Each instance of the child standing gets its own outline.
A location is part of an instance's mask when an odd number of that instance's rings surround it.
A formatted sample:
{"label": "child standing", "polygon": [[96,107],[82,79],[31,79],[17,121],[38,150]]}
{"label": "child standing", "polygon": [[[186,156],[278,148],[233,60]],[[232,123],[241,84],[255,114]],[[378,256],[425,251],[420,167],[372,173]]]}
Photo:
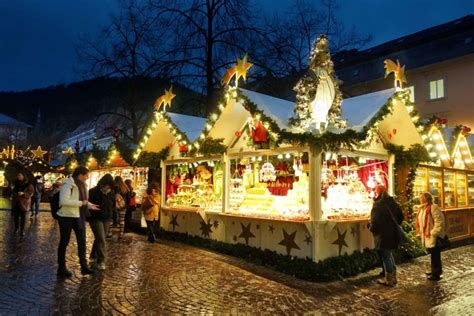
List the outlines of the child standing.
{"label": "child standing", "polygon": [[148,238],[148,242],[154,243],[156,238],[154,232],[155,222],[157,221],[159,224],[160,214],[160,208],[161,202],[160,187],[158,183],[152,182],[147,189],[146,194],[143,199],[141,207],[143,214],[147,224]]}

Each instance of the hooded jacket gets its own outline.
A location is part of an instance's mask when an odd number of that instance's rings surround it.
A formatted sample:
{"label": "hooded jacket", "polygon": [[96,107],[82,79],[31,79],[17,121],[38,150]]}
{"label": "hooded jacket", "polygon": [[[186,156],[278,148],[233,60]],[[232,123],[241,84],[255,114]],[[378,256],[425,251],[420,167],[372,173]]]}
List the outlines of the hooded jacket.
{"label": "hooded jacket", "polygon": [[73,178],[71,176],[65,180],[60,189],[59,202],[60,208],[57,214],[61,217],[80,218],[80,208],[82,205],[82,201],[79,200],[79,189],[75,183]]}

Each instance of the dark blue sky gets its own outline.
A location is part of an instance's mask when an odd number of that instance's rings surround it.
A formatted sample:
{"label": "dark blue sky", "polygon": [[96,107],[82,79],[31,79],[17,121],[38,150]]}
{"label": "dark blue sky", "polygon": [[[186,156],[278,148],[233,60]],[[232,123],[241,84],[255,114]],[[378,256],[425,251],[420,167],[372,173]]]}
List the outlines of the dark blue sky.
{"label": "dark blue sky", "polygon": [[[17,91],[43,87],[54,84],[65,83],[80,79],[75,72],[75,45],[80,34],[93,34],[103,25],[107,23],[110,14],[117,7],[116,0],[0,0],[0,91]],[[370,47],[408,34],[470,14],[474,14],[474,0],[339,0],[340,9],[337,15],[348,27],[354,25],[362,33],[374,35]],[[291,0],[261,0],[263,6],[269,11],[278,10],[284,11]]]}

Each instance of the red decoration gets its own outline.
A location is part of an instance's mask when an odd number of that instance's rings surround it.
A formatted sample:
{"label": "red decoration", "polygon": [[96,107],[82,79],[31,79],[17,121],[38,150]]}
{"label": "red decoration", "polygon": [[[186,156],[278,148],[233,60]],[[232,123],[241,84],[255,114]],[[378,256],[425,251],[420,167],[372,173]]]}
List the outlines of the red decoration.
{"label": "red decoration", "polygon": [[184,145],[179,145],[179,151],[182,152],[187,152],[188,150],[188,146]]}
{"label": "red decoration", "polygon": [[392,136],[392,134],[390,132],[388,135],[389,140],[391,140]]}
{"label": "red decoration", "polygon": [[235,135],[238,139],[242,134],[242,132],[240,131],[236,131],[235,134]]}
{"label": "red decoration", "polygon": [[254,142],[257,143],[266,143],[267,141],[267,132],[261,121],[254,119],[251,128],[251,134]]}
{"label": "red decoration", "polygon": [[447,119],[445,118],[438,118],[436,122],[438,124],[443,126],[444,125],[447,123]]}
{"label": "red decoration", "polygon": [[171,149],[173,145],[174,144],[170,143],[168,144],[168,148],[170,148]]}
{"label": "red decoration", "polygon": [[469,134],[471,130],[472,129],[466,126],[465,125],[462,131],[462,134],[465,135]]}
{"label": "red decoration", "polygon": [[393,132],[393,136],[394,135],[397,133],[397,129],[395,127],[392,132]]}

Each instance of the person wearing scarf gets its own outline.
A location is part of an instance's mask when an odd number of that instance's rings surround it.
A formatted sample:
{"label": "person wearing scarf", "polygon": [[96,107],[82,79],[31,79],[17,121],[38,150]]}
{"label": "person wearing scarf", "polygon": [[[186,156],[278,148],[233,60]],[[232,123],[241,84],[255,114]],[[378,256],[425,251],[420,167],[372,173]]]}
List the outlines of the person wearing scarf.
{"label": "person wearing scarf", "polygon": [[71,277],[72,273],[67,269],[65,257],[67,247],[70,239],[71,231],[74,230],[76,236],[78,248],[78,254],[80,262],[82,274],[92,274],[94,271],[89,268],[87,264],[86,255],[85,219],[89,208],[96,210],[97,206],[89,203],[87,199],[87,189],[86,182],[89,176],[89,170],[83,166],[79,166],[74,171],[71,177],[66,179],[60,189],[60,195],[59,200],[60,208],[57,213],[60,230],[60,240],[58,248],[58,268],[57,275],[60,277]]}
{"label": "person wearing scarf", "polygon": [[415,222],[417,234],[421,240],[422,246],[427,249],[431,256],[431,272],[427,272],[428,278],[430,280],[437,281],[441,279],[442,272],[441,253],[441,249],[436,244],[437,237],[443,237],[446,235],[445,230],[445,223],[444,216],[439,206],[433,202],[433,196],[428,192],[424,192],[419,196],[420,203],[419,210]]}

